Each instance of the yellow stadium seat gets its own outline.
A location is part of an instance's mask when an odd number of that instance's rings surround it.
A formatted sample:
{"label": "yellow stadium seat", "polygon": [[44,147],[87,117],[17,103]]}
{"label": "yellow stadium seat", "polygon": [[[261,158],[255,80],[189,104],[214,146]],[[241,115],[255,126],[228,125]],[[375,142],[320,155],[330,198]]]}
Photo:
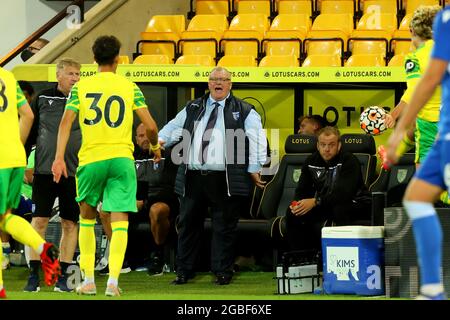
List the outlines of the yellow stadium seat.
{"label": "yellow stadium seat", "polygon": [[212,56],[206,55],[183,55],[178,58],[175,64],[180,65],[178,64],[187,65],[193,65],[210,66],[214,66],[216,65],[214,60]]}
{"label": "yellow stadium seat", "polygon": [[263,14],[267,17],[269,17],[271,13],[271,3],[270,5],[271,0],[239,0],[237,3],[237,13],[240,14],[247,14],[258,13]]}
{"label": "yellow stadium seat", "polygon": [[333,30],[323,31],[311,30],[307,35],[307,37],[304,41],[304,51],[309,55],[313,54],[316,55],[321,55],[325,54],[332,55],[336,54],[342,56],[347,49],[347,43],[348,35],[341,31]]}
{"label": "yellow stadium seat", "polygon": [[129,64],[129,57],[124,55],[120,55],[119,58],[119,62],[117,63],[122,64]]}
{"label": "yellow stadium seat", "polygon": [[259,56],[259,45],[263,38],[265,33],[269,28],[269,20],[264,14],[237,14],[232,20],[230,24],[229,29],[225,31],[219,45],[220,48],[225,55],[251,55],[255,57]]}
{"label": "yellow stadium seat", "polygon": [[405,40],[408,38],[393,38],[391,41],[391,50],[394,54],[395,55],[405,55],[413,51],[415,49],[411,40]]}
{"label": "yellow stadium seat", "polygon": [[196,2],[195,11],[196,15],[201,15],[205,14],[209,15],[214,14],[220,14],[228,16],[230,12],[229,0],[196,0]]}
{"label": "yellow stadium seat", "polygon": [[388,53],[389,47],[389,42],[391,38],[391,34],[384,30],[354,30],[349,40],[350,45],[349,50],[354,54],[380,54],[386,57]]}
{"label": "yellow stadium seat", "polygon": [[400,54],[405,55],[410,52],[414,49],[411,40],[411,34],[409,30],[410,29],[406,30],[402,29],[404,30],[395,30],[394,33],[392,40],[391,38],[390,50],[395,54],[393,55],[398,55]]}
{"label": "yellow stadium seat", "polygon": [[260,42],[262,41],[262,38],[257,38],[258,34],[250,31],[238,31],[236,32],[226,32],[223,39],[220,41],[220,45],[225,55],[251,55],[255,57],[259,55],[260,50],[259,49]]}
{"label": "yellow stadium seat", "polygon": [[321,0],[321,5],[320,10],[321,14],[327,14],[325,13],[336,14],[349,14],[353,15],[354,13],[355,5],[353,0],[323,0],[322,2]]}
{"label": "yellow stadium seat", "polygon": [[302,14],[306,14],[310,16],[312,16],[313,12],[313,2],[310,0],[277,0],[277,10],[278,14],[296,14],[294,13]]}
{"label": "yellow stadium seat", "polygon": [[386,66],[385,61],[382,55],[372,54],[361,54],[359,55],[354,55],[350,56],[348,60],[346,61],[345,66],[349,67],[353,67],[364,66],[364,67],[371,66]]}
{"label": "yellow stadium seat", "polygon": [[178,45],[179,50],[179,54],[186,55],[208,55],[214,57],[216,57],[219,51],[218,44],[220,40],[210,37],[206,37],[202,39],[197,36],[199,35],[193,35],[193,38],[189,38],[189,34],[184,34],[182,39],[179,40]]}
{"label": "yellow stadium seat", "polygon": [[204,55],[208,55],[216,57],[219,49],[218,44],[224,32],[228,27],[228,22],[226,16],[222,14],[212,15],[203,15],[195,15],[190,22],[186,31],[182,32],[181,39],[178,44],[179,53],[183,55],[193,55],[197,54]]}
{"label": "yellow stadium seat", "polygon": [[269,55],[262,58],[259,64],[259,67],[299,67],[299,61],[297,56],[293,55]]}
{"label": "yellow stadium seat", "polygon": [[150,64],[154,65],[171,64],[171,59],[166,55],[141,55],[137,57],[136,57],[132,64]]}
{"label": "yellow stadium seat", "polygon": [[410,27],[410,23],[412,18],[412,14],[406,14],[401,21],[398,29],[401,30],[408,30],[409,32]]}
{"label": "yellow stadium seat", "polygon": [[312,54],[307,56],[302,65],[302,67],[338,67],[342,66],[342,62],[340,55],[333,54],[329,55]]}
{"label": "yellow stadium seat", "polygon": [[398,55],[396,55],[391,58],[388,64],[388,66],[392,67],[395,66],[404,66],[404,64],[405,56],[400,54]]}
{"label": "yellow stadium seat", "polygon": [[303,14],[278,14],[274,19],[270,27],[270,31],[279,30],[283,31],[292,30],[299,30],[303,32],[303,33],[307,33],[311,28],[311,20],[309,15]]}
{"label": "yellow stadium seat", "polygon": [[362,16],[357,25],[357,30],[386,30],[392,34],[397,28],[397,21],[396,14],[384,13],[375,13],[367,13]]}
{"label": "yellow stadium seat", "polygon": [[158,55],[162,54],[167,55],[174,61],[177,51],[177,44],[183,31],[185,31],[185,19],[184,15],[155,15],[150,20],[144,32],[141,32],[141,48],[140,52],[145,55]]}
{"label": "yellow stadium seat", "polygon": [[302,50],[302,42],[306,35],[300,31],[296,30],[289,31],[277,30],[272,31],[268,31],[265,37],[262,42],[262,50],[268,55],[294,55],[300,57]]}
{"label": "yellow stadium seat", "polygon": [[389,0],[366,0],[363,2],[363,6],[362,10],[364,14],[373,12],[386,13],[397,14],[398,10],[397,5],[397,1]]}
{"label": "yellow stadium seat", "polygon": [[438,0],[408,0],[406,3],[406,14],[412,14],[419,6],[424,5],[430,6],[433,5],[440,5],[440,1]]}
{"label": "yellow stadium seat", "polygon": [[321,14],[316,17],[313,23],[311,30],[339,30],[349,35],[353,30],[353,16],[350,14]]}
{"label": "yellow stadium seat", "polygon": [[180,38],[179,38],[178,34],[170,32],[141,32],[141,39],[140,52],[145,55],[158,55],[162,54],[166,55],[170,57],[173,61],[177,52],[177,44]]}
{"label": "yellow stadium seat", "polygon": [[228,67],[246,67],[257,66],[257,62],[254,56],[246,55],[224,55],[219,61],[217,65],[217,66]]}
{"label": "yellow stadium seat", "polygon": [[293,55],[300,57],[302,49],[302,42],[310,28],[311,24],[309,16],[302,14],[280,14],[274,18],[269,31],[268,30],[262,43],[262,50],[268,55]]}
{"label": "yellow stadium seat", "polygon": [[253,13],[255,14],[239,14],[234,17],[231,22],[229,26],[229,30],[254,30],[263,33],[269,29],[269,21],[267,17],[263,14]]}
{"label": "yellow stadium seat", "polygon": [[172,32],[180,35],[182,31],[185,31],[185,15],[154,15],[150,20],[144,32]]}
{"label": "yellow stadium seat", "polygon": [[411,38],[411,33],[409,29],[407,30],[402,30],[398,29],[400,30],[395,30],[393,34],[393,38]]}
{"label": "yellow stadium seat", "polygon": [[227,16],[223,14],[205,15],[197,15],[192,18],[187,27],[186,31],[215,31],[219,33],[223,33],[224,31],[228,29],[229,24],[228,23]]}
{"label": "yellow stadium seat", "polygon": [[393,41],[393,51],[395,55],[401,54],[405,55],[415,50],[412,42],[410,41],[401,41],[395,40],[397,41]]}

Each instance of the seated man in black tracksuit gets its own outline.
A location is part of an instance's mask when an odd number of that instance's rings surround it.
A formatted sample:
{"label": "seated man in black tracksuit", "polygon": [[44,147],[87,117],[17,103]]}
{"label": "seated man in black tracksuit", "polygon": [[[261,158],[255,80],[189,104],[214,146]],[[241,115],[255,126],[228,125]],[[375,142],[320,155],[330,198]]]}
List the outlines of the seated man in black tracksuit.
{"label": "seated man in black tracksuit", "polygon": [[170,232],[174,230],[174,221],[179,212],[179,203],[177,195],[174,192],[174,185],[177,168],[171,161],[170,156],[166,157],[163,155],[170,155],[170,149],[162,150],[162,159],[158,164],[154,164],[152,157],[149,153],[149,142],[145,132],[145,128],[141,123],[136,130],[136,139],[137,145],[134,156],[135,160],[137,180],[137,193],[136,197],[138,210],[138,213],[129,215],[130,229],[130,241],[127,251],[128,257],[132,256],[134,252],[139,251],[142,253],[142,249],[147,244],[141,243],[139,237],[134,237],[134,231],[138,224],[142,222],[150,222],[151,237],[149,233],[148,239],[153,245],[148,271],[150,275],[159,274],[163,272],[164,261],[163,252],[164,246],[167,242]]}
{"label": "seated man in black tracksuit", "polygon": [[302,168],[302,172],[296,190],[294,200],[288,208],[286,215],[287,241],[291,250],[319,250],[321,246],[321,230],[324,225],[351,225],[362,219],[370,219],[371,203],[367,201],[369,194],[363,180],[358,159],[351,153],[341,151],[340,131],[333,127],[325,127],[319,131],[318,136],[317,151],[307,158]]}

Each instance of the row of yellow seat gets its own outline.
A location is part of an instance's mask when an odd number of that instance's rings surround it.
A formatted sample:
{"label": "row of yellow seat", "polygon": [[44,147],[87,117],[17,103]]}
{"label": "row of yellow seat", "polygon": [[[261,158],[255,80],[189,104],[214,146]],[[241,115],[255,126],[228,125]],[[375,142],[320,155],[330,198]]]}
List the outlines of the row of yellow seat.
{"label": "row of yellow seat", "polygon": [[270,26],[267,18],[260,14],[242,14],[234,17],[229,25],[225,15],[195,15],[185,31],[185,19],[183,15],[160,16],[154,16],[150,21],[145,32],[141,33],[141,40],[138,42],[135,55],[143,54],[148,55],[167,55],[171,61],[175,61],[177,57],[185,55],[208,55],[214,59],[222,55],[246,55],[252,57],[255,61],[266,55],[295,55],[298,59],[308,55],[338,55],[342,61],[346,55],[365,54],[377,55],[386,58],[392,54],[399,55],[404,55],[409,52],[411,43],[410,39],[409,24],[410,15],[405,16],[398,30],[393,20],[395,16],[388,14],[382,14],[377,17],[380,21],[372,19],[370,15],[358,22],[357,29],[353,30],[349,15],[343,14],[323,14],[318,16],[312,25],[305,14],[281,14],[276,17]]}
{"label": "row of yellow seat", "polygon": [[385,13],[392,13],[397,14],[404,11],[407,14],[413,13],[416,8],[420,5],[441,5],[445,5],[446,2],[441,0],[348,0],[322,0],[320,1],[306,0],[213,0],[196,0],[195,9],[195,14],[224,14],[231,17],[233,12],[238,14],[251,13],[258,13],[265,14],[267,17],[282,13],[300,13],[312,15],[316,12],[327,13],[348,13],[353,14],[356,12],[366,13],[374,10]]}
{"label": "row of yellow seat", "polygon": [[[217,64],[218,66],[235,67],[300,67],[300,59],[293,55],[276,55],[263,57],[259,63],[249,55],[231,55],[220,58]],[[342,61],[340,55],[326,54],[308,55],[301,65],[303,67],[338,67],[342,65]],[[382,55],[372,54],[357,54],[351,56],[345,61],[344,66],[352,67],[359,66],[375,66],[380,67],[385,66],[385,59]],[[178,58],[174,64],[178,65],[216,66],[215,59],[207,55],[185,55]],[[135,58],[132,64],[165,65],[169,65],[174,63],[167,55],[140,55]],[[390,60],[388,66],[402,66],[404,62],[404,55],[397,55]],[[128,56],[120,56],[119,64],[129,64],[130,61]]]}

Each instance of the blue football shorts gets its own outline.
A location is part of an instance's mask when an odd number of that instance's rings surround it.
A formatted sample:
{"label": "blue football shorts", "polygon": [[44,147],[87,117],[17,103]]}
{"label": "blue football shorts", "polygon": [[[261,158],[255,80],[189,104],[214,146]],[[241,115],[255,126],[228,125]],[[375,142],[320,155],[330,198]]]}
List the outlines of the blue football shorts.
{"label": "blue football shorts", "polygon": [[435,142],[430,151],[416,173],[416,178],[423,180],[429,183],[437,186],[445,190],[449,190],[450,184],[450,140],[439,138]]}

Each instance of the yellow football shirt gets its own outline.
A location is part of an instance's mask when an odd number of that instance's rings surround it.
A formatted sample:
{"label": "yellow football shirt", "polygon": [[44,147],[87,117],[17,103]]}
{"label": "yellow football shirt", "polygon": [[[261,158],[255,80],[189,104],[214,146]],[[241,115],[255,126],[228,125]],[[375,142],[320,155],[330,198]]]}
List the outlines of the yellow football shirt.
{"label": "yellow football shirt", "polygon": [[121,76],[111,72],[100,72],[95,75],[81,80],[73,86],[65,108],[78,112],[80,126],[82,134],[82,144],[78,155],[80,166],[98,161],[123,157],[133,159],[134,146],[132,140],[133,111],[139,108],[146,108],[145,98],[136,84]]}
{"label": "yellow football shirt", "polygon": [[[434,40],[429,40],[419,47],[413,52],[407,55],[405,59],[405,66],[407,85],[407,89],[401,99],[407,103],[410,102],[413,93],[422,76],[426,70],[430,61],[431,53],[434,44]],[[419,118],[427,121],[434,122],[439,121],[439,116],[441,104],[441,87],[439,86],[425,106],[420,111],[417,116]]]}
{"label": "yellow football shirt", "polygon": [[28,102],[27,101],[14,76],[11,72],[7,71],[0,67],[0,169],[20,167],[26,167],[26,156],[24,147],[20,139],[20,137],[18,109]]}

